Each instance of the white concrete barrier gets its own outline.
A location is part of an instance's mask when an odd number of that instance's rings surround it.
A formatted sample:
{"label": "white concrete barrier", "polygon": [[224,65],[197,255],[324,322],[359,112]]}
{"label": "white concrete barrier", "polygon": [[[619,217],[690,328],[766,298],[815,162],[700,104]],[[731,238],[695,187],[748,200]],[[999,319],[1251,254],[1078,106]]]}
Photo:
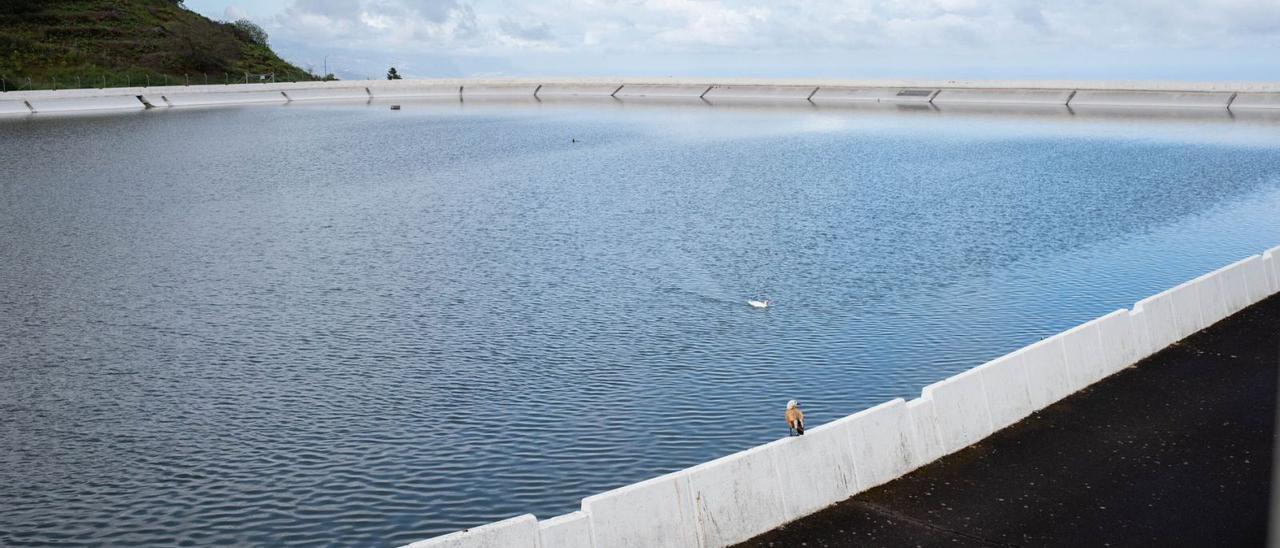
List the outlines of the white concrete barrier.
{"label": "white concrete barrier", "polygon": [[599,83],[565,84],[543,84],[536,93],[538,98],[549,97],[553,98],[562,97],[610,97],[622,87],[622,83]]}
{"label": "white concrete barrier", "polygon": [[332,88],[307,88],[283,91],[290,101],[367,101],[372,97],[365,87],[334,87]]}
{"label": "white concrete barrier", "polygon": [[922,396],[907,402],[906,406],[912,429],[912,438],[913,448],[911,452],[914,459],[912,463],[912,469],[918,468],[946,454],[939,436],[932,397]]}
{"label": "white concrete barrier", "polygon": [[1223,287],[1226,271],[1221,269],[1212,273],[1201,276],[1195,280],[1197,287],[1196,292],[1201,314],[1200,330],[1208,327],[1225,318],[1228,314],[1228,304],[1226,300],[1226,292]]}
{"label": "white concrete barrier", "polygon": [[1140,348],[1141,341],[1137,332],[1133,327],[1132,312],[1122,309],[1113,312],[1096,320],[1103,358],[1103,378],[1113,374],[1135,363],[1145,357]]}
{"label": "white concrete barrier", "polygon": [[712,88],[711,84],[626,84],[614,94],[616,98],[700,98]]}
{"label": "white concrete barrier", "polygon": [[775,444],[767,444],[698,465],[688,470],[688,479],[697,518],[700,546],[726,546],[747,540],[786,522],[787,518],[783,503],[783,487],[771,453]]}
{"label": "white concrete barrier", "polygon": [[0,115],[27,114],[31,114],[32,110],[28,107],[26,103],[22,101],[9,101],[0,101]]}
{"label": "white concrete barrier", "polygon": [[807,100],[817,90],[817,86],[779,86],[757,85],[714,85],[703,97],[709,100],[752,100],[756,101],[767,100]]}
{"label": "white concrete barrier", "polygon": [[893,103],[929,103],[940,90],[934,89],[906,88],[868,88],[830,87],[822,86],[809,99],[815,102],[870,102]]}
{"label": "white concrete barrier", "polygon": [[1181,339],[1179,335],[1172,298],[1172,290],[1168,290],[1142,300],[1135,304],[1133,311],[1133,319],[1140,319],[1143,330],[1142,335],[1146,338],[1142,342],[1143,357],[1147,357],[1155,352],[1168,346]]}
{"label": "white concrete barrier", "polygon": [[539,87],[537,84],[470,84],[462,86],[462,100],[493,98],[533,98]]}
{"label": "white concrete barrier", "polygon": [[407,85],[401,85],[392,83],[382,84],[370,84],[367,89],[374,99],[391,98],[404,98],[461,99],[461,84],[447,84],[423,83],[413,82]]}
{"label": "white concrete barrier", "polygon": [[[1224,314],[1211,323],[1215,323],[1243,309],[1252,303],[1247,275],[1248,266],[1252,260],[1261,260],[1257,255],[1241,260],[1221,269],[1215,273],[1219,281],[1221,296],[1221,310]],[[1204,295],[1202,292],[1202,305],[1205,304],[1203,299]]]}
{"label": "white concrete barrier", "polygon": [[539,544],[541,548],[594,548],[591,541],[589,517],[580,510],[538,522]]}
{"label": "white concrete barrier", "polygon": [[1200,278],[1182,284],[1169,291],[1172,306],[1175,329],[1175,336],[1174,341],[1180,340],[1198,331],[1207,325],[1204,322],[1199,298]]}
{"label": "white concrete barrier", "polygon": [[1243,275],[1246,289],[1247,306],[1261,301],[1270,296],[1271,292],[1266,269],[1266,263],[1261,255],[1255,255],[1241,262],[1241,271]]}
{"label": "white concrete barrier", "polygon": [[582,510],[589,515],[594,547],[629,548],[686,548],[698,546],[698,535],[692,497],[690,491],[688,470],[676,472],[582,499]]}
{"label": "white concrete barrier", "polygon": [[1238,93],[1228,107],[1233,110],[1240,109],[1280,109],[1280,93],[1262,93]]}
{"label": "white concrete barrier", "polygon": [[1023,356],[1027,380],[1028,391],[1034,410],[1042,409],[1072,393],[1063,342],[1063,336],[1059,334],[1028,346],[1015,353]]}
{"label": "white concrete barrier", "polygon": [[412,543],[406,546],[410,548],[538,548],[538,524],[536,519],[531,513],[470,529]]}
{"label": "white concrete barrier", "polygon": [[135,96],[110,96],[104,97],[50,98],[32,98],[28,102],[36,113],[56,113],[90,111],[104,111],[115,110],[119,111],[142,110],[146,106]]}
{"label": "white concrete barrier", "polygon": [[1102,319],[1096,319],[1066,331],[1061,336],[1070,383],[1069,388],[1070,392],[1076,392],[1102,379],[1110,374],[1099,328]]}
{"label": "white concrete barrier", "polygon": [[932,400],[936,427],[943,454],[949,454],[972,444],[994,432],[980,371],[972,369],[923,388],[922,395]]}
{"label": "white concrete barrier", "polygon": [[1273,294],[1280,292],[1280,246],[1264,252],[1263,256],[1270,283],[1270,293]]}
{"label": "white concrete barrier", "polygon": [[1011,104],[1057,106],[1065,106],[1075,90],[1060,89],[943,89],[933,99],[932,103],[939,104]]}
{"label": "white concrete barrier", "polygon": [[1165,91],[1129,91],[1107,90],[1078,90],[1069,102],[1067,106],[1076,107],[1100,106],[1105,107],[1207,108],[1226,109],[1233,96],[1231,92],[1187,92]]}
{"label": "white concrete barrier", "polygon": [[1018,353],[1012,353],[990,361],[976,368],[982,376],[987,404],[990,411],[993,431],[997,431],[1015,423],[1034,412],[1029,394],[1024,357]]}
{"label": "white concrete barrier", "polygon": [[859,492],[884,484],[912,470],[914,462],[911,418],[908,413],[905,401],[899,398],[892,400],[842,419],[849,421],[848,430],[850,444],[857,473]]}
{"label": "white concrete barrier", "polygon": [[843,419],[821,425],[806,431],[805,435],[788,438],[776,443],[771,453],[775,468],[780,476],[784,510],[788,520],[807,515],[849,497],[858,492],[859,482],[850,445],[850,422]]}
{"label": "white concrete barrier", "polygon": [[176,108],[238,105],[249,104],[285,104],[288,100],[285,95],[279,91],[253,91],[249,92],[207,93],[169,93],[163,95],[163,99]]}

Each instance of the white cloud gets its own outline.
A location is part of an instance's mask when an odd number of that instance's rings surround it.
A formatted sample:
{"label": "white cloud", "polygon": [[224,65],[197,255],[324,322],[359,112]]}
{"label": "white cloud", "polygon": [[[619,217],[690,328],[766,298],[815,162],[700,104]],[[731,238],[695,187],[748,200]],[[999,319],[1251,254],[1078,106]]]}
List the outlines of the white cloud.
{"label": "white cloud", "polygon": [[1280,2],[1273,0],[914,0],[550,0],[535,2],[457,0],[282,0],[289,2],[270,25],[272,36],[301,50],[361,52],[364,57],[447,58],[464,68],[467,59],[486,59],[476,71],[507,71],[499,66],[521,67],[523,59],[550,53],[571,57],[644,55],[735,56],[747,60],[762,56],[862,58],[909,49],[920,51],[922,64],[930,51],[940,58],[965,52],[978,62],[998,63],[1000,59],[1040,51],[1064,60],[1071,51],[1149,51],[1238,49],[1262,53],[1280,46]]}
{"label": "white cloud", "polygon": [[248,18],[250,16],[243,9],[235,5],[228,5],[224,10],[224,18],[228,21],[235,21]]}

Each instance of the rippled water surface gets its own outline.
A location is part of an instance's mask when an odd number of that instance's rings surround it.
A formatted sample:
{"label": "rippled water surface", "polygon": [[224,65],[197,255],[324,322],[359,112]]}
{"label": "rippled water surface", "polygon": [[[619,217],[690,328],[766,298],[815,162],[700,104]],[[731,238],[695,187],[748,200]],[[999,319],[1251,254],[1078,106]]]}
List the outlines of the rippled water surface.
{"label": "rippled water surface", "polygon": [[[1280,124],[1260,115],[1054,112],[1001,114],[921,110],[804,108],[602,102],[598,104],[494,104],[316,105],[0,120],[0,543],[137,544],[189,543],[391,545],[530,511],[544,518],[575,509],[581,497],[784,436],[783,403],[799,398],[814,425],[896,397],[1172,285],[1280,243]],[[772,298],[769,310],[752,310],[746,298]]]}

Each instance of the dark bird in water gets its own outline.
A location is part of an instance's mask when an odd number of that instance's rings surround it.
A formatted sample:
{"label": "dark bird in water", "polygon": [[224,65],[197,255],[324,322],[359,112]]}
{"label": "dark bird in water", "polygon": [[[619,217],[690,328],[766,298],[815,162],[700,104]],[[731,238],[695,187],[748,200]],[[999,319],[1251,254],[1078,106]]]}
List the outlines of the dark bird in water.
{"label": "dark bird in water", "polygon": [[787,404],[785,414],[785,418],[789,428],[789,435],[804,435],[804,417],[803,412],[799,409],[797,400],[790,400]]}

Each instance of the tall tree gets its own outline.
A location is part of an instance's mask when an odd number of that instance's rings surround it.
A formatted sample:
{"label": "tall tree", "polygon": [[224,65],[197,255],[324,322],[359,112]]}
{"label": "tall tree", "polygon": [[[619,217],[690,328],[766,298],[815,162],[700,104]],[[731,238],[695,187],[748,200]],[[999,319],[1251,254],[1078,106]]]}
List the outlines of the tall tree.
{"label": "tall tree", "polygon": [[395,67],[391,67],[388,71],[386,76],[388,80],[398,80],[402,79],[401,75],[400,75]]}

